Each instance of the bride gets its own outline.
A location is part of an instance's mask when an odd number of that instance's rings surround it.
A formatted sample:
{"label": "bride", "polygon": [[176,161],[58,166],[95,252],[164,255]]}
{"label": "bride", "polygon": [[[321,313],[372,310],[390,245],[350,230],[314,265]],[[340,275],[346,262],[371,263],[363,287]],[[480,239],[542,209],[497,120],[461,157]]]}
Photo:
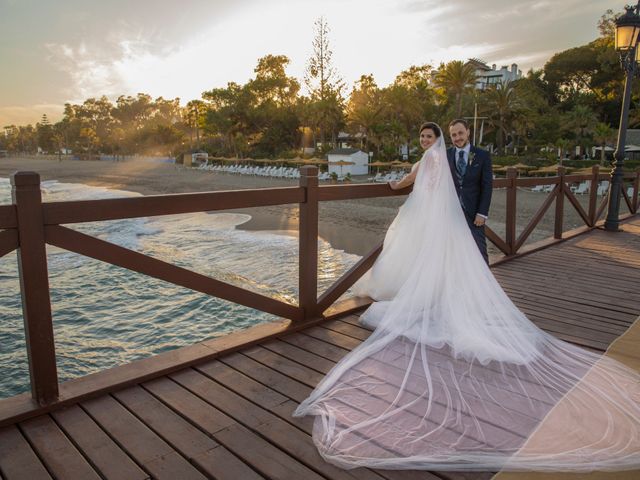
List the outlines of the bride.
{"label": "bride", "polygon": [[532,470],[565,471],[620,470],[640,468],[640,374],[622,364],[558,339],[538,328],[512,303],[493,276],[476,245],[455,192],[441,128],[434,124],[420,139],[425,152],[406,179],[392,188],[414,183],[414,187],[387,232],[382,252],[372,268],[354,287],[355,292],[376,300],[362,316],[360,322],[374,329],[370,337],[339,361],[295,411],[293,416],[314,415],[313,439],[321,455],[329,462],[348,469],[362,466],[387,469],[469,470]]}

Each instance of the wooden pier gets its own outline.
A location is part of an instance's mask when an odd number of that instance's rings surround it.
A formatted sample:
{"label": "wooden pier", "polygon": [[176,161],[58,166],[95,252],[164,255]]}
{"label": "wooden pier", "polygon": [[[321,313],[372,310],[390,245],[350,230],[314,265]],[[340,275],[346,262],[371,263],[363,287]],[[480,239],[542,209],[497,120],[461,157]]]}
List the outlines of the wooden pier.
{"label": "wooden pier", "polygon": [[[346,471],[327,463],[319,455],[311,439],[312,417],[292,418],[292,412],[336,362],[371,334],[357,319],[369,299],[356,299],[334,303],[371,265],[381,248],[374,249],[321,296],[316,296],[318,201],[397,195],[385,185],[318,186],[315,167],[305,167],[299,187],[75,202],[41,203],[37,174],[15,174],[13,204],[0,207],[0,256],[18,249],[32,392],[0,401],[0,479],[177,479],[206,478],[239,480],[250,479],[489,479],[494,472],[440,472],[357,469]],[[531,186],[541,179],[518,179],[512,170],[507,178],[494,181],[507,189],[513,203],[507,210],[505,238],[488,235],[505,255],[493,260],[492,270],[510,297],[538,326],[563,339],[602,353],[640,314],[640,217],[638,211],[638,174],[630,178],[633,196],[624,195],[629,212],[623,215],[623,232],[607,232],[597,228],[604,206],[593,193],[588,213],[573,199],[568,185],[576,180],[607,178],[595,169],[593,175],[570,177],[562,173],[542,182],[556,186],[531,223],[516,237],[515,215],[517,186]],[[59,384],[57,378],[44,247],[47,243],[280,316],[284,319],[265,324]],[[267,298],[74,231],[61,224],[276,204],[297,202],[300,206],[300,304],[293,305]],[[544,213],[556,203],[555,237],[523,248],[524,242]],[[570,232],[563,232],[562,203],[566,197],[582,217],[586,226]]]}

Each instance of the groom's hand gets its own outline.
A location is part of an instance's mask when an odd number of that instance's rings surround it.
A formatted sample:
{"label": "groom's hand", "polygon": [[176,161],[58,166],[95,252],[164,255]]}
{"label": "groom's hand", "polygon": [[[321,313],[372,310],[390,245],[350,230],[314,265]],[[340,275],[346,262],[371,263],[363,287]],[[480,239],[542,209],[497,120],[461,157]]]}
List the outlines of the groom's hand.
{"label": "groom's hand", "polygon": [[485,218],[480,215],[476,215],[474,222],[474,225],[479,227],[484,225],[486,220]]}

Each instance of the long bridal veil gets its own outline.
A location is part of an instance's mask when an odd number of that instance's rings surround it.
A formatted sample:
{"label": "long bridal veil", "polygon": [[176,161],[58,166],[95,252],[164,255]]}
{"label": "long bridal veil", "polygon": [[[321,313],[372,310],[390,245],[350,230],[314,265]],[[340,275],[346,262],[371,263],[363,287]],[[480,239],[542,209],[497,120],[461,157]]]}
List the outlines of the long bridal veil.
{"label": "long bridal veil", "polygon": [[457,199],[442,136],[420,159],[414,187],[386,234],[382,253],[370,271],[356,285],[356,290],[376,300],[360,319],[366,325],[375,328],[370,337],[340,360],[295,411],[293,416],[314,415],[313,439],[321,455],[329,462],[347,469],[362,466],[389,469],[586,471],[640,468],[640,374],[615,361],[562,341],[539,329],[512,303],[493,276],[476,247]]}

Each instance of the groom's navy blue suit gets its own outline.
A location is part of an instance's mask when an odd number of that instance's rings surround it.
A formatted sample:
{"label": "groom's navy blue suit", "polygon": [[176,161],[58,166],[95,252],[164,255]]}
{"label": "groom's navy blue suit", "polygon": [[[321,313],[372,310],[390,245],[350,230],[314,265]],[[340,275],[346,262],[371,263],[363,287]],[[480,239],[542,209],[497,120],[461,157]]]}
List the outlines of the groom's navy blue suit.
{"label": "groom's navy blue suit", "polygon": [[484,226],[479,227],[474,225],[474,221],[477,214],[488,216],[492,193],[493,178],[491,158],[490,153],[472,145],[470,147],[469,160],[464,175],[460,175],[456,167],[456,148],[452,147],[447,150],[447,155],[457,193],[470,229],[481,253],[488,264],[488,257],[485,230]]}

